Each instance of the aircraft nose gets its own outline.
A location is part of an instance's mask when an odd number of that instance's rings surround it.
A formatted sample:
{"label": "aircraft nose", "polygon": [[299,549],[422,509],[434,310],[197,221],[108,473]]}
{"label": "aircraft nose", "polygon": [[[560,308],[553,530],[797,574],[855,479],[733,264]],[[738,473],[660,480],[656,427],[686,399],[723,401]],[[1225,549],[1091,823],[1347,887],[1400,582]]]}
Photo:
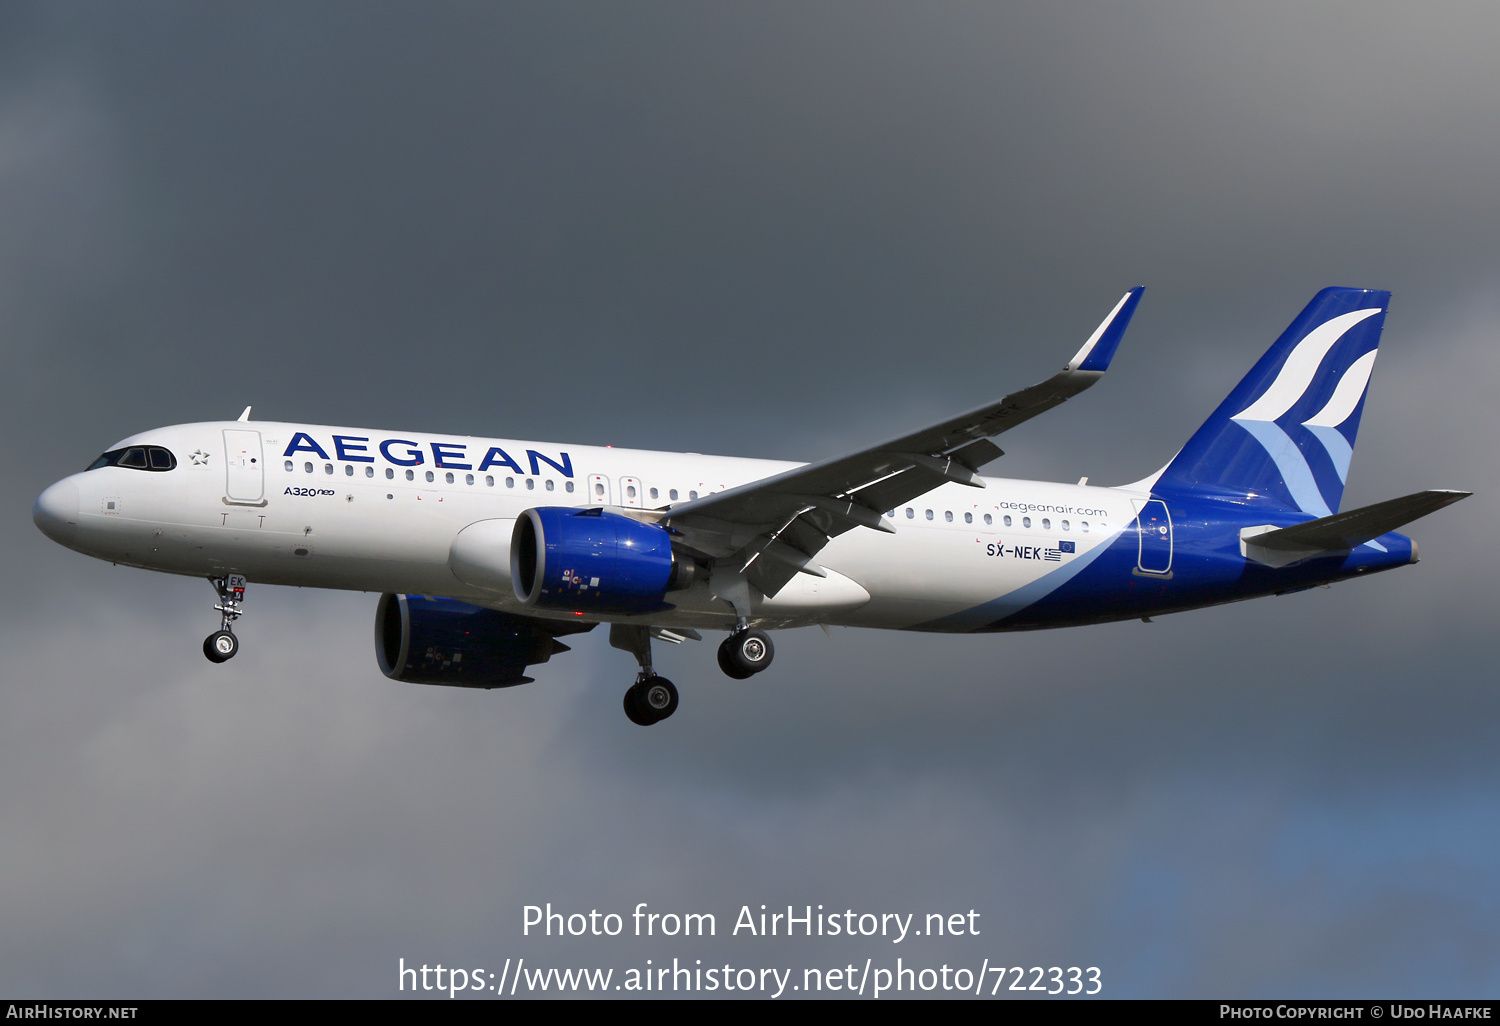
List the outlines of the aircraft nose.
{"label": "aircraft nose", "polygon": [[33,520],[41,531],[53,540],[65,546],[70,546],[77,532],[77,522],[79,518],[79,491],[76,483],[71,479],[63,479],[47,488],[36,500],[33,509]]}

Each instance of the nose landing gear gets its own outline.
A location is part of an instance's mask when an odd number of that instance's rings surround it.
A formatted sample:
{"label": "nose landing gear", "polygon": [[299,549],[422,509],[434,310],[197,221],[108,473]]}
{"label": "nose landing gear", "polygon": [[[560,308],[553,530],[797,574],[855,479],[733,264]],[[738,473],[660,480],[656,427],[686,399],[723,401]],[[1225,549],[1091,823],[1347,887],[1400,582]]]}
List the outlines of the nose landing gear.
{"label": "nose landing gear", "polygon": [[214,663],[222,663],[233,657],[239,651],[239,642],[233,631],[233,624],[243,614],[242,605],[247,580],[241,575],[229,575],[224,578],[209,578],[210,582],[216,589],[219,601],[213,608],[221,612],[221,629],[207,637],[204,642],[203,649],[205,656]]}

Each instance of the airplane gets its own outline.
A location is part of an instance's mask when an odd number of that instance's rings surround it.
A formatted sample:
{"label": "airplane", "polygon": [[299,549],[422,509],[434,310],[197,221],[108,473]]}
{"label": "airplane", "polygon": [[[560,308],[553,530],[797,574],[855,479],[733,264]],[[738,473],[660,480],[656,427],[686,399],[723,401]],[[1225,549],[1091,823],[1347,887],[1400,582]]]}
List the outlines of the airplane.
{"label": "airplane", "polygon": [[1325,585],[1417,562],[1417,543],[1394,530],[1472,493],[1432,489],[1338,513],[1390,293],[1334,287],[1321,290],[1176,455],[1155,475],[1116,487],[986,478],[978,470],[1004,454],[990,439],[1090,388],[1109,367],[1144,290],[1128,291],[1063,369],[1042,382],[943,422],[840,457],[805,463],[249,420],[176,425],[132,435],[39,495],[33,519],[46,536],[76,551],[118,564],[205,578],[216,588],[220,628],[203,641],[205,656],[218,664],[236,655],[247,582],[379,592],[373,635],[379,669],[396,681],[488,689],[528,683],[527,669],[569,649],[560,639],[609,623],[609,644],[635,656],[639,673],[622,700],[629,720],[647,726],[669,718],[679,706],[676,686],[653,670],[652,641],[702,640],[701,630],[727,630],[717,658],[725,675],[742,680],[767,670],[774,657],[771,629],[836,625],[932,632],[1001,632],[1074,626],[1140,618]]}

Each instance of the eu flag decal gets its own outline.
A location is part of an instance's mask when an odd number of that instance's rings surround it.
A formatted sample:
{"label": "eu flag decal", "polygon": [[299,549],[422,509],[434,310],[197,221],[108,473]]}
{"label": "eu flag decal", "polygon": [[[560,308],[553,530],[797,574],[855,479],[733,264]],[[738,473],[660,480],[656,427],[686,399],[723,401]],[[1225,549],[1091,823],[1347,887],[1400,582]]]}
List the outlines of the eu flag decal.
{"label": "eu flag decal", "polygon": [[1075,543],[1072,541],[1061,541],[1059,544],[1059,550],[1063,553],[1075,553]]}

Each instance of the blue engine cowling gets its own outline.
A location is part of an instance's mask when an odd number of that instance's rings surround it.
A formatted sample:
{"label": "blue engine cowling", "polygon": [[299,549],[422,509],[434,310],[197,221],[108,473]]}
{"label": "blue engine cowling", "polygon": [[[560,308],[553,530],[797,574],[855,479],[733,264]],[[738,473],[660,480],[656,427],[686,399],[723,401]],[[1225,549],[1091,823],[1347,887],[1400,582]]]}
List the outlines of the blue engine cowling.
{"label": "blue engine cowling", "polygon": [[511,574],[515,595],[527,606],[544,609],[604,613],[647,613],[672,607],[663,600],[666,593],[689,584],[696,568],[690,560],[675,560],[667,530],[598,508],[543,507],[526,510],[517,521],[511,544]]}
{"label": "blue engine cowling", "polygon": [[405,682],[480,688],[507,687],[532,681],[524,673],[528,665],[546,662],[552,655],[570,650],[555,637],[591,630],[596,624],[549,621],[508,614],[449,599],[387,593],[381,597],[375,618],[375,641],[378,664],[385,676]]}

